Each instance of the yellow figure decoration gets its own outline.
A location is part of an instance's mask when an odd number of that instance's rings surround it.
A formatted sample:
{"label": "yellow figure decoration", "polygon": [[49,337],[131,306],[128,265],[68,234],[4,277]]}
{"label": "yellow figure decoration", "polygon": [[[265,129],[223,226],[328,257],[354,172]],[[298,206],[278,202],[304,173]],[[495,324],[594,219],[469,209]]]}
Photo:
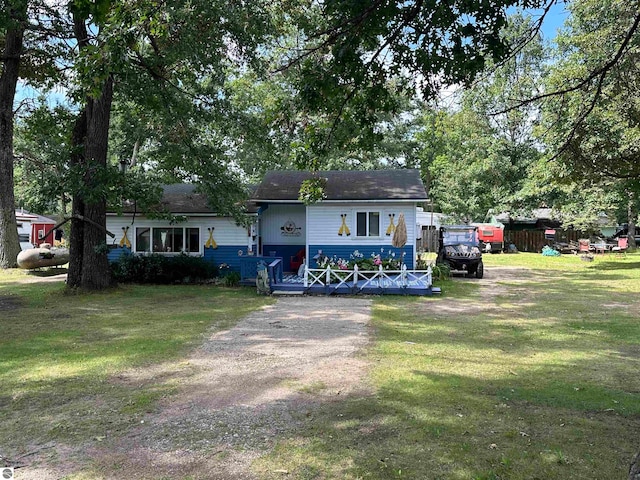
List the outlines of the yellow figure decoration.
{"label": "yellow figure decoration", "polygon": [[342,224],[339,230],[338,235],[340,236],[347,235],[345,236],[350,236],[350,231],[346,223],[347,214],[341,214]]}
{"label": "yellow figure decoration", "polygon": [[213,237],[213,235],[214,227],[212,227],[207,229],[209,232],[209,238],[206,243],[205,246],[207,248],[211,248],[215,249],[219,248]]}
{"label": "yellow figure decoration", "polygon": [[396,227],[394,224],[394,220],[395,214],[389,214],[389,217],[390,223],[386,231],[386,236],[390,236],[395,232],[396,228]]}
{"label": "yellow figure decoration", "polygon": [[126,227],[122,227],[123,232],[123,236],[119,243],[120,248],[121,247],[125,247],[125,246],[130,249],[131,249],[131,244],[127,236],[127,233],[129,228],[128,226]]}

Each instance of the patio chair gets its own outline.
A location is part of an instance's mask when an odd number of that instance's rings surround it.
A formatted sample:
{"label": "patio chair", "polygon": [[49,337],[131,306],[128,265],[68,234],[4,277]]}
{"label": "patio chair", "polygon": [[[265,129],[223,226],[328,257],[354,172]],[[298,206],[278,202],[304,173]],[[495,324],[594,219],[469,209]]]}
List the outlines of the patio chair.
{"label": "patio chair", "polygon": [[579,239],[578,241],[579,245],[578,252],[581,254],[585,254],[585,255],[590,253],[590,248],[591,248],[589,239]]}
{"label": "patio chair", "polygon": [[305,259],[305,249],[300,249],[295,255],[290,257],[290,271],[293,272],[298,272],[300,266],[304,263]]}
{"label": "patio chair", "polygon": [[628,237],[619,237],[618,240],[618,245],[611,248],[611,252],[616,254],[617,255],[625,255],[626,257],[626,251],[628,247]]}

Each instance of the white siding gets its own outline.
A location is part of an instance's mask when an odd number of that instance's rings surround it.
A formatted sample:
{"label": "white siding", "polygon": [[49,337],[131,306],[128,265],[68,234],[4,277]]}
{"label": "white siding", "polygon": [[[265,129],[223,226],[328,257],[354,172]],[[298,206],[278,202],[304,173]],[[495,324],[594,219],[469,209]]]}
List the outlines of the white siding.
{"label": "white siding", "polygon": [[200,229],[200,254],[204,253],[203,248],[209,237],[208,228],[214,227],[213,237],[218,246],[246,246],[248,242],[247,227],[236,225],[234,220],[225,217],[203,216],[197,216],[188,217],[187,221],[170,225],[167,220],[148,219],[143,216],[136,216],[133,225],[131,216],[118,216],[108,215],[106,221],[106,229],[116,235],[113,239],[107,236],[107,245],[118,245],[123,236],[123,229],[129,227],[127,236],[132,245],[133,252],[136,248],[135,241],[135,229],[141,227],[187,227]]}
{"label": "white siding", "polygon": [[[390,243],[392,236],[387,236],[386,232],[390,222],[389,215],[395,215],[392,220],[396,226],[400,213],[404,213],[407,230],[407,237],[410,241],[416,238],[416,207],[414,203],[409,204],[385,203],[374,203],[334,205],[321,203],[309,206],[307,210],[308,222],[307,244],[344,245],[350,243],[378,245]],[[379,237],[357,237],[356,215],[357,211],[379,211],[381,216],[381,228]],[[341,214],[347,214],[346,223],[352,235],[338,235],[342,224]]]}
{"label": "white siding", "polygon": [[[297,245],[304,244],[306,236],[306,225],[305,205],[285,205],[271,204],[261,215],[260,225],[263,245]],[[294,229],[292,232],[286,232],[281,229],[287,225]]]}

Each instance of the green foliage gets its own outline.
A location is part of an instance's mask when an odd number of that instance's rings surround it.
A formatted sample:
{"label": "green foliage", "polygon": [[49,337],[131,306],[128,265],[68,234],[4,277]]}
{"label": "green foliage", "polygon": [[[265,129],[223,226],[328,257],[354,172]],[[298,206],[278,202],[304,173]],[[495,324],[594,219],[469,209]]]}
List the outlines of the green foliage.
{"label": "green foliage", "polygon": [[[439,210],[460,221],[483,221],[490,211],[515,211],[531,206],[533,202],[523,196],[528,170],[540,158],[539,146],[535,143],[532,133],[536,111],[536,107],[526,106],[499,113],[513,103],[511,98],[525,98],[534,94],[543,69],[544,58],[541,38],[535,37],[516,55],[500,65],[490,64],[485,75],[459,96],[457,106],[447,109],[435,109],[424,112],[422,120],[423,129],[416,136],[421,148],[418,153],[419,165],[430,185],[430,194]],[[509,18],[509,26],[503,33],[507,41],[514,42],[530,31],[532,20],[515,15]]]}
{"label": "green foliage", "polygon": [[239,273],[234,271],[230,271],[223,276],[223,284],[228,287],[235,287],[239,286],[241,278]]}
{"label": "green foliage", "polygon": [[310,205],[319,201],[320,201],[326,197],[324,190],[326,183],[326,179],[319,177],[304,180],[300,188],[299,199],[301,201],[306,205]]}
{"label": "green foliage", "polygon": [[447,279],[451,277],[451,270],[449,264],[439,263],[434,264],[436,265],[432,265],[432,276],[433,280],[441,281]]}
{"label": "green foliage", "polygon": [[[640,38],[637,31],[631,35],[631,30],[638,13],[637,3],[616,0],[598,1],[571,2],[569,9],[571,14],[556,40],[557,46],[544,85],[545,92],[561,92],[545,100],[542,111],[542,123],[537,132],[538,136],[547,146],[547,157],[537,169],[536,176],[553,179],[544,188],[551,189],[553,203],[565,216],[566,222],[593,229],[597,216],[602,213],[619,222],[633,222],[637,214],[637,180],[640,176],[637,159],[640,154],[640,74],[637,60]],[[619,52],[619,58],[612,63],[627,35],[630,35],[627,47]]]}
{"label": "green foliage", "polygon": [[[618,0],[596,1],[573,2],[570,7],[571,15],[564,30],[557,40],[556,60],[550,70],[544,90],[564,92],[545,101],[542,134],[553,155],[559,154],[570,175],[575,178],[591,176],[598,180],[604,178],[638,178],[640,171],[637,160],[640,150],[640,74],[637,56],[640,45],[640,34],[631,30],[638,15],[637,3]],[[627,35],[631,35],[627,47],[619,52],[620,57],[611,65]],[[599,71],[599,74],[591,76],[591,71]]]}
{"label": "green foliage", "polygon": [[143,256],[128,254],[120,257],[117,261],[110,264],[113,277],[119,283],[162,284],[189,283],[198,283],[213,278],[217,273],[217,269],[209,262],[201,257],[195,257],[184,254],[173,256],[155,255]]}
{"label": "green foliage", "polygon": [[41,97],[38,104],[33,108],[23,112],[16,122],[14,146],[15,154],[15,173],[14,184],[16,203],[33,212],[62,212],[69,198],[70,191],[68,173],[66,165],[71,154],[71,130],[75,116],[69,108],[59,105],[50,109]]}

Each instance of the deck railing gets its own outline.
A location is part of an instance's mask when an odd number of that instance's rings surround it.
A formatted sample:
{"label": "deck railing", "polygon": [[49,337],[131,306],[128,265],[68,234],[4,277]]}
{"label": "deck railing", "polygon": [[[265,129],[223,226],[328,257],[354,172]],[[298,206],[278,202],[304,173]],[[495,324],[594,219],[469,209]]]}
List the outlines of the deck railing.
{"label": "deck railing", "polygon": [[432,286],[432,271],[430,266],[425,270],[408,270],[404,264],[400,270],[384,270],[381,265],[378,270],[359,270],[356,264],[352,270],[334,269],[330,267],[313,269],[305,267],[304,284],[305,289],[315,286],[322,287],[328,287],[332,289],[349,288],[355,291],[374,288],[388,289],[393,288],[407,288],[411,286],[416,286],[427,288]]}
{"label": "deck railing", "polygon": [[[240,258],[240,269],[241,281],[247,281],[254,284],[257,274],[257,267],[259,263],[264,263],[267,267],[276,260],[280,260],[282,263],[282,257],[247,256],[245,256]],[[280,272],[276,272],[281,279],[282,274],[280,268]]]}

